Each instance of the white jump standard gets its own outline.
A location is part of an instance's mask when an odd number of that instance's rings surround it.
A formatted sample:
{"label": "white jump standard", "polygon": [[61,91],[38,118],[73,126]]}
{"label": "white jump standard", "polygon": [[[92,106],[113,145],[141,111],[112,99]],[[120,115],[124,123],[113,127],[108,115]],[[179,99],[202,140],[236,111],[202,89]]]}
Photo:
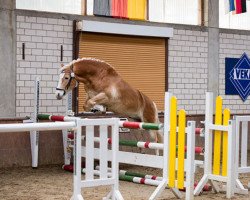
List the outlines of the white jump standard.
{"label": "white jump standard", "polygon": [[[226,190],[226,197],[229,198],[233,197],[235,193],[245,193],[244,188],[239,187],[240,180],[236,180],[236,164],[236,158],[235,153],[237,140],[236,142],[235,124],[235,120],[230,120],[230,113],[229,109],[225,109],[222,115],[222,99],[219,95],[216,100],[215,124],[213,121],[213,112],[214,108],[213,104],[213,93],[207,91],[206,95],[205,130],[205,139],[204,170],[204,174],[202,178],[195,189],[194,194],[197,195],[200,193],[205,184],[209,181],[216,192],[218,192]],[[217,185],[216,181],[227,183],[225,187],[221,188]],[[221,157],[221,151],[222,153],[222,164],[220,163]],[[223,137],[223,142],[221,145],[221,137]],[[212,159],[212,152],[214,152],[214,156]],[[223,115],[223,123],[222,121],[222,117]]]}
{"label": "white jump standard", "polygon": [[[246,164],[248,163],[247,157],[248,159],[248,150],[249,146],[248,145],[249,137],[248,133],[249,129],[248,123],[250,122],[250,116],[234,116],[234,118],[236,121],[236,165],[236,183],[239,188],[241,188],[241,191],[243,191],[243,194],[248,194],[248,189],[244,187],[238,178],[240,173],[250,173],[250,165]],[[250,188],[250,180],[248,183],[248,188]],[[241,158],[239,163],[239,157]],[[241,141],[241,147],[240,144],[240,139]],[[240,130],[241,130],[241,134],[240,135]]]}
{"label": "white jump standard", "polygon": [[[83,200],[83,197],[81,193],[81,188],[89,187],[93,187],[101,185],[108,185],[112,186],[110,192],[107,197],[108,198],[123,200],[118,188],[119,180],[117,156],[118,149],[119,133],[118,135],[119,128],[118,124],[120,120],[118,118],[104,119],[83,119],[71,117],[72,121],[62,122],[31,123],[21,124],[0,124],[0,132],[14,132],[33,131],[62,130],[71,128],[75,128],[74,137],[74,172],[73,185],[74,183],[72,200]],[[94,158],[93,154],[94,150],[94,126],[99,126],[102,133],[100,136],[101,143],[100,144],[101,153],[100,156],[102,158],[100,162],[100,179],[94,179]],[[86,139],[87,145],[86,154],[87,152],[86,160],[88,164],[86,166],[87,172],[84,180],[81,180],[81,148],[82,134],[81,136],[83,126],[86,127],[86,133],[87,131]],[[107,151],[107,147],[108,127],[112,126],[112,162],[112,166],[111,177],[108,177],[108,172]]]}

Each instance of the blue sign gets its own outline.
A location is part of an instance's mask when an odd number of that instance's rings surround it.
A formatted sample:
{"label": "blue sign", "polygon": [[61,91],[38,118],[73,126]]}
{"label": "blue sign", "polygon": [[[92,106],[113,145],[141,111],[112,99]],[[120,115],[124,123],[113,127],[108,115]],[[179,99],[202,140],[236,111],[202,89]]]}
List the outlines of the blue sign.
{"label": "blue sign", "polygon": [[247,99],[250,94],[250,61],[246,53],[244,53],[241,57],[240,59],[234,58],[227,58],[225,59],[226,69],[225,78],[226,82],[225,93],[227,95],[240,95],[240,96],[244,102]]}

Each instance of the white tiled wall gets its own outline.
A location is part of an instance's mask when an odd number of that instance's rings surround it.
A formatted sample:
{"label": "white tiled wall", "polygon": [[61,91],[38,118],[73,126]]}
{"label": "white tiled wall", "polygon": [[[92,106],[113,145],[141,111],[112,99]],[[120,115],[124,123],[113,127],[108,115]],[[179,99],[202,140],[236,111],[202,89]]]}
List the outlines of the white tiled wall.
{"label": "white tiled wall", "polygon": [[[17,16],[17,101],[17,116],[30,115],[33,109],[33,89],[34,85],[33,81],[37,74],[41,79],[40,112],[61,114],[65,112],[66,108],[66,101],[61,101],[55,100],[54,91],[58,78],[58,68],[60,65],[60,45],[62,44],[64,48],[64,57],[63,64],[72,60],[72,21],[56,19],[32,17]],[[205,102],[204,95],[207,89],[207,54],[208,50],[207,39],[207,32],[187,30],[174,29],[174,37],[169,39],[169,75],[168,79],[169,85],[169,91],[173,92],[178,97],[180,107],[186,109],[189,114],[200,114],[204,113],[204,106]],[[22,60],[22,43],[25,43],[26,49],[26,53],[25,60]]]}
{"label": "white tiled wall", "polygon": [[175,29],[173,38],[169,38],[169,56],[168,60],[169,66],[168,71],[169,76],[168,80],[169,86],[169,91],[173,93],[178,98],[179,102],[179,107],[184,108],[188,114],[205,114],[205,93],[207,90],[207,64],[208,42],[208,33],[200,31],[192,30],[187,30]]}
{"label": "white tiled wall", "polygon": [[[41,86],[40,93],[40,113],[64,114],[66,110],[66,99],[62,100],[56,100],[54,93],[57,85],[58,77],[58,70],[61,63],[67,63],[72,60],[73,29],[72,21],[60,19],[44,18],[37,17],[17,16],[17,64],[16,103],[16,116],[24,117],[25,116],[31,116],[33,111],[34,99],[34,80],[37,75],[41,80],[40,84]],[[22,43],[25,43],[25,60],[22,59]],[[60,59],[61,45],[63,45],[63,61],[61,62]]]}
{"label": "white tiled wall", "polygon": [[[66,110],[66,98],[62,101],[56,100],[54,93],[58,78],[58,71],[60,64],[60,46],[63,45],[64,52],[63,63],[69,63],[72,59],[72,21],[68,20],[35,17],[17,16],[17,83],[16,98],[17,116],[30,116],[33,110],[33,101],[34,97],[33,93],[35,76],[39,76],[41,80],[40,111],[44,113],[64,114]],[[205,114],[205,93],[207,90],[207,77],[208,32],[204,31],[183,29],[174,28],[174,37],[169,39],[168,75],[169,91],[176,95],[179,101],[178,102],[180,108],[184,108],[188,114]],[[225,96],[225,57],[232,57],[239,58],[245,51],[250,57],[250,36],[243,35],[220,33],[220,72],[219,76],[220,80],[219,93],[223,96],[225,106],[229,107],[233,113],[250,113],[249,107],[250,99],[243,103],[239,96]],[[22,59],[22,43],[25,43],[25,60]]]}

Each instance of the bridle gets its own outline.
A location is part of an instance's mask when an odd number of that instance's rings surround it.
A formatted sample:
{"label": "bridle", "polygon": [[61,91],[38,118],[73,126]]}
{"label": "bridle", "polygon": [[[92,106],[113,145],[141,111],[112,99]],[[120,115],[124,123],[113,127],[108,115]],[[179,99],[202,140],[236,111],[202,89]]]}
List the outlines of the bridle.
{"label": "bridle", "polygon": [[[72,71],[70,74],[70,78],[65,88],[65,89],[60,88],[56,87],[56,90],[63,91],[63,95],[67,94],[66,93],[66,92],[70,86],[73,79],[75,79],[75,78],[74,74]],[[75,80],[76,82],[75,88],[76,87],[78,86],[78,82]],[[66,72],[64,71],[64,69],[61,73],[61,74]]]}

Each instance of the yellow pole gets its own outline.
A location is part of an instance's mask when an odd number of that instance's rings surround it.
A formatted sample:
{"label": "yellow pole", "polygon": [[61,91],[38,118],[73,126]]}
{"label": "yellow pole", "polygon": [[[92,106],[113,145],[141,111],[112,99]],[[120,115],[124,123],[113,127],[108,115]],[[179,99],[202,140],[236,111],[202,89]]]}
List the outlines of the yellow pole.
{"label": "yellow pole", "polygon": [[[220,157],[221,149],[221,131],[215,131],[214,134],[214,152],[213,169],[213,174],[218,175],[220,174],[220,163],[221,155]],[[222,97],[220,96],[219,95],[216,99],[216,104],[215,121],[215,125],[222,125]]]}
{"label": "yellow pole", "polygon": [[[222,176],[227,176],[227,167],[228,151],[228,132],[224,131],[223,132],[223,147],[222,151],[223,149],[222,156]],[[223,125],[227,126],[229,124],[230,116],[230,110],[228,109],[224,109],[223,116]]]}
{"label": "yellow pole", "polygon": [[176,97],[173,96],[170,101],[170,126],[169,145],[169,182],[168,184],[170,188],[175,187],[175,177],[176,155],[176,136],[177,118],[177,101]]}
{"label": "yellow pole", "polygon": [[178,163],[177,180],[177,187],[180,189],[184,189],[184,168],[185,150],[185,134],[186,120],[186,116],[185,109],[184,111],[183,109],[179,111],[179,118],[178,125],[179,129],[178,134]]}

